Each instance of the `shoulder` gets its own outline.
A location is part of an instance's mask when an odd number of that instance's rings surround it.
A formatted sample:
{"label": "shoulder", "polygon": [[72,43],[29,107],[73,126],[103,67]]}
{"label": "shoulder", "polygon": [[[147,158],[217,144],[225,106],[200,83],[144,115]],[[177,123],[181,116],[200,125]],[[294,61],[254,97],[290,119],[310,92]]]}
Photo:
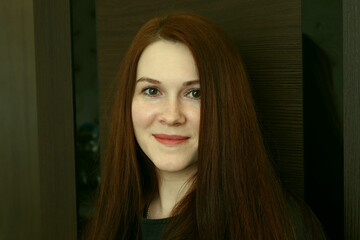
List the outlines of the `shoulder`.
{"label": "shoulder", "polygon": [[289,212],[292,218],[293,223],[295,232],[298,240],[306,239],[312,240],[310,239],[319,240],[327,240],[326,236],[318,219],[307,204],[302,200],[295,197],[289,196],[287,201],[288,205]]}

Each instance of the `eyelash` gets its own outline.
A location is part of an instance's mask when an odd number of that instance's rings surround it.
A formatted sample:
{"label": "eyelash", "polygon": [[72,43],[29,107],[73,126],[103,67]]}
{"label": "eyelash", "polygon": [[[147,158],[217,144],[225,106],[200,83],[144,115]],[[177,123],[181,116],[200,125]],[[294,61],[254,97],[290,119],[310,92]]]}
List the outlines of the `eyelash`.
{"label": "eyelash", "polygon": [[[156,95],[152,95],[146,92],[149,90],[156,90],[157,92],[158,93],[161,91],[155,87],[147,87],[145,88],[141,91],[145,96],[151,97],[155,97],[159,95],[157,94]],[[190,95],[189,94],[194,92],[195,91],[200,91],[200,88],[192,88],[194,89],[189,89],[186,94],[186,95]],[[200,100],[201,96],[201,93],[199,98],[191,97],[189,98],[192,98],[196,100]]]}

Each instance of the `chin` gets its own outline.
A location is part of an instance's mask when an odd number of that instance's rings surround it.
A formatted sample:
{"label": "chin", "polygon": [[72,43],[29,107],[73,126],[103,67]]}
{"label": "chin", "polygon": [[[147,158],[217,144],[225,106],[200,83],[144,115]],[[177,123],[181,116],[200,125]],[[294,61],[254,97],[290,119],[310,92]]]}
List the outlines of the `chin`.
{"label": "chin", "polygon": [[173,173],[186,172],[189,170],[193,169],[196,164],[195,161],[190,161],[192,160],[186,161],[178,161],[174,160],[172,161],[166,160],[168,161],[160,161],[154,162],[154,164],[158,171],[165,172]]}

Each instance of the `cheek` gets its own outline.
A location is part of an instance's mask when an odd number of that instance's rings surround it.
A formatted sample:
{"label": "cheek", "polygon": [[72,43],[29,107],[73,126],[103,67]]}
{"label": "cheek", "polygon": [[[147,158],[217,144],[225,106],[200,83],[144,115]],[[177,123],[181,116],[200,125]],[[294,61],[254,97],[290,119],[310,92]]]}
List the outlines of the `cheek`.
{"label": "cheek", "polygon": [[135,131],[137,131],[148,126],[152,124],[155,118],[155,110],[146,104],[136,102],[135,100],[132,105],[132,119]]}
{"label": "cheek", "polygon": [[188,120],[191,124],[192,128],[195,129],[196,132],[199,133],[200,121],[200,108],[192,108],[191,111],[188,112],[187,117],[188,115]]}

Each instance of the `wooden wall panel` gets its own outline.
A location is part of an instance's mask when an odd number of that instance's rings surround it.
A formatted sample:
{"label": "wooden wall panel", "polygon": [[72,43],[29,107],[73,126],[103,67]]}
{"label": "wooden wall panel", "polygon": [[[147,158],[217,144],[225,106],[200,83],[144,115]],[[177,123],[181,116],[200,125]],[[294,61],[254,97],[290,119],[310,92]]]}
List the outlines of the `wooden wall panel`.
{"label": "wooden wall panel", "polygon": [[0,187],[2,194],[0,201],[0,239],[14,240],[21,239],[37,240],[42,239],[76,239],[76,217],[74,155],[72,80],[70,35],[70,13],[69,2],[61,1],[22,0],[0,1],[0,99],[1,117],[0,160]]}
{"label": "wooden wall panel", "polygon": [[42,224],[41,239],[76,239],[76,207],[75,176],[74,129],[72,76],[70,10],[69,1],[56,0],[58,1],[34,0],[35,51],[36,57],[37,100],[38,116],[39,169],[41,206],[41,220]]}
{"label": "wooden wall panel", "polygon": [[108,118],[107,120],[112,95],[111,90],[115,84],[113,80],[119,68],[120,63],[133,37],[139,28],[151,17],[174,11],[185,11],[199,14],[211,19],[223,28],[234,41],[243,57],[249,73],[266,141],[276,162],[277,168],[287,188],[299,196],[303,196],[303,140],[302,117],[302,67],[301,44],[301,0],[285,0],[277,1],[273,0],[215,1],[171,1],[159,0],[150,2],[142,0],[134,2],[115,0],[97,0],[98,63],[99,69],[100,115],[101,137],[104,141]]}
{"label": "wooden wall panel", "polygon": [[345,240],[352,240],[360,239],[360,47],[359,43],[360,35],[360,2],[356,0],[343,0],[343,70],[344,76],[343,80],[344,98],[344,200],[345,204],[344,208],[345,218]]}
{"label": "wooden wall panel", "polygon": [[0,189],[1,193],[0,202],[0,239],[12,240],[23,239],[36,240],[40,239],[41,229],[40,206],[40,190],[38,153],[37,124],[36,89],[33,11],[32,0],[13,0],[11,1],[0,1],[0,127]]}

